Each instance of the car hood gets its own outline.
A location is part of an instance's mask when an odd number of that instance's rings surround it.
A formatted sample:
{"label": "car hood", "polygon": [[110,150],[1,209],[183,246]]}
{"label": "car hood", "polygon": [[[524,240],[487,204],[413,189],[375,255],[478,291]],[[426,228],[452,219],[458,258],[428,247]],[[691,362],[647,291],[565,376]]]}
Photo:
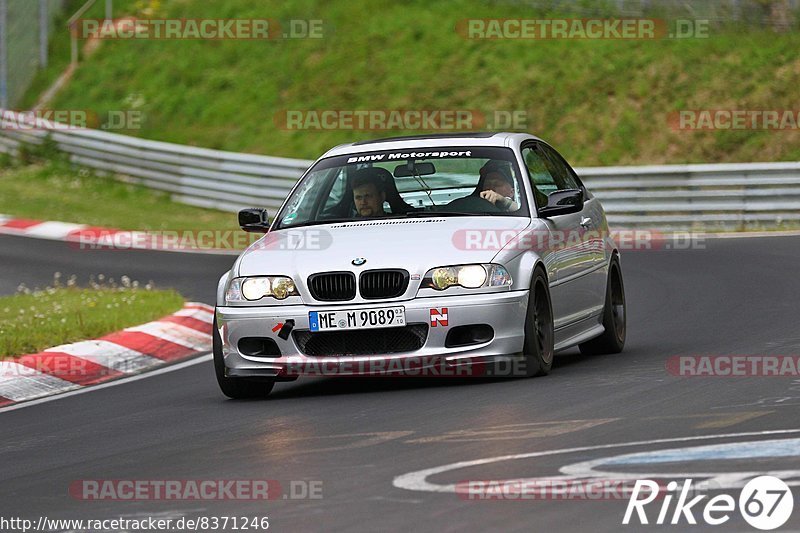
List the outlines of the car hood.
{"label": "car hood", "polygon": [[[521,217],[454,217],[374,220],[282,229],[269,233],[246,250],[240,257],[238,264],[238,276],[268,275],[289,275],[304,279],[314,273],[330,271],[348,271],[357,272],[368,269],[401,268],[412,274],[424,275],[430,268],[447,265],[490,262],[502,246],[530,224],[530,219]],[[364,265],[357,266],[352,263],[358,259],[365,259]]]}

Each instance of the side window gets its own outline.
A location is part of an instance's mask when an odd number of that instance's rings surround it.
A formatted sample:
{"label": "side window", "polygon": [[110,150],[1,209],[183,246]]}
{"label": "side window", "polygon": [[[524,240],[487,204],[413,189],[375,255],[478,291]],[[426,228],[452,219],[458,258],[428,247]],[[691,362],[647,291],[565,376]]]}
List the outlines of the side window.
{"label": "side window", "polygon": [[568,166],[560,156],[550,147],[542,145],[538,145],[544,155],[549,162],[548,166],[554,178],[559,190],[570,189],[580,189],[581,187]]}
{"label": "side window", "polygon": [[326,207],[336,204],[342,200],[346,189],[346,175],[343,168],[338,174],[335,179],[330,192],[329,197],[326,203]]}
{"label": "side window", "polygon": [[341,168],[333,179],[334,180],[331,186],[328,197],[322,207],[321,214],[326,217],[332,217],[347,216],[346,214],[336,212],[338,207],[343,200],[346,189],[346,185],[347,177],[344,168]]}
{"label": "side window", "polygon": [[559,189],[559,187],[554,176],[551,172],[551,165],[538,144],[537,145],[522,148],[522,153],[529,176],[530,181],[534,189],[534,193],[536,204],[538,208],[544,207],[547,203],[547,196],[551,193]]}

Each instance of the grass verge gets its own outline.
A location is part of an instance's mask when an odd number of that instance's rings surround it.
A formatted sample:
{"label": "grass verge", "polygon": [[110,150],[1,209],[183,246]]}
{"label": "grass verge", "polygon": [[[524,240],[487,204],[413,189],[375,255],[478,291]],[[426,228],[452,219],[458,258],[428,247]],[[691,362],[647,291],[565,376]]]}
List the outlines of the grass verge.
{"label": "grass verge", "polygon": [[194,207],[172,201],[168,194],[136,185],[96,176],[87,170],[75,168],[57,160],[20,166],[0,165],[0,213],[25,218],[70,222],[128,230],[170,230],[179,231],[212,230],[241,232],[234,213]]}
{"label": "grass verge", "polygon": [[17,294],[0,297],[0,357],[12,357],[37,352],[57,345],[95,338],[129,327],[155,320],[179,310],[185,301],[175,290],[156,290],[150,284],[143,286],[124,277],[117,284],[113,279],[93,281],[85,288],[74,286],[74,277],[64,286],[60,286],[57,276],[55,286],[34,290],[21,286]]}

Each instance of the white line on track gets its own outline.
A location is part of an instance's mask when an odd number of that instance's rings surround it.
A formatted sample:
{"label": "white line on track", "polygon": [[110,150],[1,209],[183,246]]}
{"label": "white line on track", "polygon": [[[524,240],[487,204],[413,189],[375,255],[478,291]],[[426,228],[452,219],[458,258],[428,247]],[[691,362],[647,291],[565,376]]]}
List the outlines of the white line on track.
{"label": "white line on track", "polygon": [[393,479],[393,486],[406,490],[445,493],[455,493],[457,489],[456,484],[442,485],[428,482],[427,478],[433,475],[469,467],[499,462],[588,451],[680,442],[686,442],[725,438],[760,436],[800,433],[800,429],[787,429],[764,431],[696,436],[660,439],[579,447],[492,457],[468,461],[464,461],[417,471],[397,476]]}

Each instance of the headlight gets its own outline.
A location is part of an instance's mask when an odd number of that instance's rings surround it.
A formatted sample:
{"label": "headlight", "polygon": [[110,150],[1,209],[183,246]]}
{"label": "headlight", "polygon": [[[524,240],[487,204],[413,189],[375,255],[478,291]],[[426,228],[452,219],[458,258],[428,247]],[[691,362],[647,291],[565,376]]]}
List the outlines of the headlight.
{"label": "headlight", "polygon": [[249,278],[242,281],[241,291],[242,295],[246,300],[253,301],[258,300],[266,296],[271,294],[271,280],[268,278]]}
{"label": "headlight", "polygon": [[293,280],[287,277],[277,277],[272,279],[271,288],[272,292],[272,296],[280,300],[284,299],[290,295],[297,295],[297,293]]}
{"label": "headlight", "polygon": [[296,289],[295,285],[292,278],[284,276],[265,276],[261,277],[236,278],[232,280],[226,293],[226,301],[229,303],[238,303],[256,301],[268,296],[281,300],[285,299],[289,296],[295,296],[299,294]]}
{"label": "headlight", "polygon": [[474,264],[472,265],[461,265],[433,268],[425,276],[422,286],[439,290],[444,290],[453,286],[460,286],[465,288],[474,289],[484,287],[496,287],[511,286],[512,282],[511,276],[503,266],[494,264],[481,265]]}

